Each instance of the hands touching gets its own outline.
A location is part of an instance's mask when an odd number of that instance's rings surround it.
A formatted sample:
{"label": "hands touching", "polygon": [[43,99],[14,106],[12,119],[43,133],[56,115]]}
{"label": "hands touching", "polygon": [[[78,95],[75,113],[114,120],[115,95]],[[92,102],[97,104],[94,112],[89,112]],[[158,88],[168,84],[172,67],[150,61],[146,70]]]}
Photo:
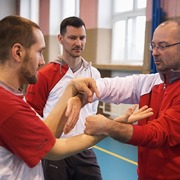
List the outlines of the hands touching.
{"label": "hands touching", "polygon": [[[93,99],[94,92],[98,98],[100,97],[96,84],[95,80],[92,78],[74,78],[69,84],[70,87],[71,85],[73,96],[75,97],[70,98],[67,104],[66,114],[64,115],[68,116],[68,119],[65,125],[63,130],[65,134],[67,133],[74,128],[79,116],[80,110],[82,106],[89,102],[92,103]],[[106,127],[108,127],[107,124],[112,121],[102,115],[93,115],[95,116],[91,116],[87,117],[85,133],[93,135],[100,135],[105,134]],[[138,107],[135,105],[130,108],[129,108],[125,114],[121,116],[114,119],[115,122],[126,123],[133,123],[141,119],[146,118],[152,115],[153,114],[152,109],[145,106],[136,111],[134,110]]]}
{"label": "hands touching", "polygon": [[67,105],[66,114],[65,114],[68,118],[63,130],[64,133],[66,134],[71,130],[73,129],[78,119],[79,115],[81,109],[85,104],[90,103],[94,100],[93,99],[94,92],[99,99],[99,93],[96,84],[95,80],[92,78],[76,78],[72,80],[71,80],[68,86],[70,86],[72,89],[73,97],[69,99]]}
{"label": "hands touching", "polygon": [[86,101],[86,97],[88,102],[92,102],[94,93],[95,93],[98,98],[100,97],[96,84],[95,80],[92,78],[76,78],[72,80],[71,80],[69,84],[71,87],[72,85],[74,95],[81,94],[81,97],[83,101]]}
{"label": "hands touching", "polygon": [[[88,116],[86,119],[85,127],[86,126],[84,133],[91,135],[109,135],[109,133],[108,132],[112,130],[112,127],[116,126],[117,129],[118,129],[118,124],[132,123],[142,119],[150,116],[153,114],[152,109],[153,108],[148,108],[148,106],[144,106],[138,110],[136,112],[135,110],[137,106],[138,105],[133,105],[132,107],[128,109],[124,115],[116,118],[113,120],[109,119],[102,115],[98,115]],[[113,124],[116,123],[116,125]]]}

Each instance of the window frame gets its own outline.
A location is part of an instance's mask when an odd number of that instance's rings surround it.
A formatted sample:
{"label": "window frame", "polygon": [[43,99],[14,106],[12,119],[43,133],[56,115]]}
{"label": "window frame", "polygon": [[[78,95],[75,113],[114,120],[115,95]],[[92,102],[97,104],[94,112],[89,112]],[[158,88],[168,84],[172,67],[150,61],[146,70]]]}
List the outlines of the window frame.
{"label": "window frame", "polygon": [[[146,8],[147,7],[138,9],[137,7],[138,3],[138,0],[133,0],[133,7],[132,11],[127,11],[115,13],[115,0],[113,0],[112,3],[112,34],[111,59],[111,63],[114,64],[120,64],[143,65],[144,47],[142,51],[143,52],[142,59],[135,60],[131,60],[127,58],[128,50],[128,36],[127,32],[128,28],[128,20],[134,18],[138,17],[139,16],[145,16],[146,19]],[[122,59],[119,58],[115,60],[113,57],[114,57],[114,47],[118,45],[114,45],[115,35],[115,26],[116,22],[121,21],[123,21],[124,20],[126,25],[125,29],[126,35],[125,34],[124,49],[124,58]],[[145,43],[145,30],[144,32],[144,45]],[[146,4],[147,6],[147,2],[146,0]],[[144,26],[145,28],[145,23]],[[132,34],[131,36],[133,36]],[[145,21],[146,23],[146,20]]]}

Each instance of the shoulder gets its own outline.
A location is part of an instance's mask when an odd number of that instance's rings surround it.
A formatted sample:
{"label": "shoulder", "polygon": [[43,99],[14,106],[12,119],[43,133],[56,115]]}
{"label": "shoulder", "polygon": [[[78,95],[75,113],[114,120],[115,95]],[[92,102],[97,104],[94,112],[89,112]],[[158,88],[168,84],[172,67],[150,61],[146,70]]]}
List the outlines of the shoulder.
{"label": "shoulder", "polygon": [[163,82],[159,74],[160,73],[156,73],[154,74],[147,74],[133,75],[133,78],[137,79],[139,83],[140,82],[147,83],[148,84],[152,84],[150,83],[155,84],[159,84],[163,83]]}
{"label": "shoulder", "polygon": [[22,95],[16,95],[0,87],[0,116],[1,118],[0,123],[4,123],[2,122],[9,118],[13,116],[14,114],[20,110],[27,112],[28,112],[28,108],[29,109],[31,110],[28,104],[23,100],[24,96]]}
{"label": "shoulder", "polygon": [[51,62],[47,64],[41,68],[38,72],[38,77],[41,76],[42,76],[47,79],[50,79],[48,78],[52,79],[52,77],[59,75],[60,75],[60,71],[61,71],[63,75],[64,74],[67,72],[68,68],[68,66],[66,65],[62,65],[62,66],[59,64],[55,62]]}
{"label": "shoulder", "polygon": [[42,67],[39,71],[39,72],[43,74],[49,72],[57,72],[60,68],[60,64],[52,62],[51,62],[47,64]]}
{"label": "shoulder", "polygon": [[100,71],[96,68],[92,66],[90,66],[92,73],[92,74],[96,76],[96,78],[100,78],[101,76]]}

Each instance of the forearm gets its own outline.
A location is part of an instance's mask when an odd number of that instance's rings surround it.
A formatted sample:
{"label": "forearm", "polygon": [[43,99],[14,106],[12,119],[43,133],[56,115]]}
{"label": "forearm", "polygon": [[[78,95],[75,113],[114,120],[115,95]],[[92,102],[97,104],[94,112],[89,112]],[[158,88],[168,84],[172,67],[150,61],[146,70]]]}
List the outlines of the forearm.
{"label": "forearm", "polygon": [[74,96],[75,94],[71,85],[68,85],[66,89],[61,97],[58,101],[54,108],[48,116],[44,121],[46,124],[51,130],[54,135],[59,138],[63,131],[63,129],[68,117],[65,116],[66,109],[67,107],[67,103],[69,99],[70,98]]}
{"label": "forearm", "polygon": [[131,124],[127,124],[116,122],[111,120],[110,122],[109,120],[109,126],[108,123],[105,129],[104,128],[104,133],[103,133],[104,135],[112,137],[112,138],[117,140],[121,142],[128,142],[131,138],[133,134],[133,128]]}
{"label": "forearm", "polygon": [[116,103],[114,104],[124,103],[133,104],[138,102],[136,98],[133,93],[134,92],[133,89],[133,76],[129,76],[127,77],[121,77],[107,78],[97,79],[96,81],[98,88],[100,92],[101,101],[109,103]]}
{"label": "forearm", "polygon": [[59,160],[75,154],[80,152],[94,145],[104,138],[106,136],[91,136],[84,134],[82,134],[80,135],[68,138],[63,138],[57,139],[55,144],[54,146],[48,154],[46,155],[45,159],[54,160]]}

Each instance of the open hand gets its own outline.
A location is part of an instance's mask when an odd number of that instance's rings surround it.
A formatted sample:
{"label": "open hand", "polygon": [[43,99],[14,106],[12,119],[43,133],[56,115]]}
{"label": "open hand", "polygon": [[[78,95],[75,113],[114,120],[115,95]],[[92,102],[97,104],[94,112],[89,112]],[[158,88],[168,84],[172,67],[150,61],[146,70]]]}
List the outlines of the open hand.
{"label": "open hand", "polygon": [[79,96],[75,96],[75,97],[70,98],[67,103],[67,107],[65,115],[68,117],[67,121],[64,127],[63,132],[66,134],[70,132],[74,127],[78,120],[80,111],[82,107],[82,103],[80,98]]}
{"label": "open hand", "polygon": [[130,109],[129,107],[125,114],[114,119],[115,121],[123,123],[133,123],[137,121],[148,117],[152,115],[153,115],[152,108],[148,108],[148,106],[146,105],[142,107],[136,111],[134,110],[136,109],[138,105],[136,104],[137,105],[133,105]]}

